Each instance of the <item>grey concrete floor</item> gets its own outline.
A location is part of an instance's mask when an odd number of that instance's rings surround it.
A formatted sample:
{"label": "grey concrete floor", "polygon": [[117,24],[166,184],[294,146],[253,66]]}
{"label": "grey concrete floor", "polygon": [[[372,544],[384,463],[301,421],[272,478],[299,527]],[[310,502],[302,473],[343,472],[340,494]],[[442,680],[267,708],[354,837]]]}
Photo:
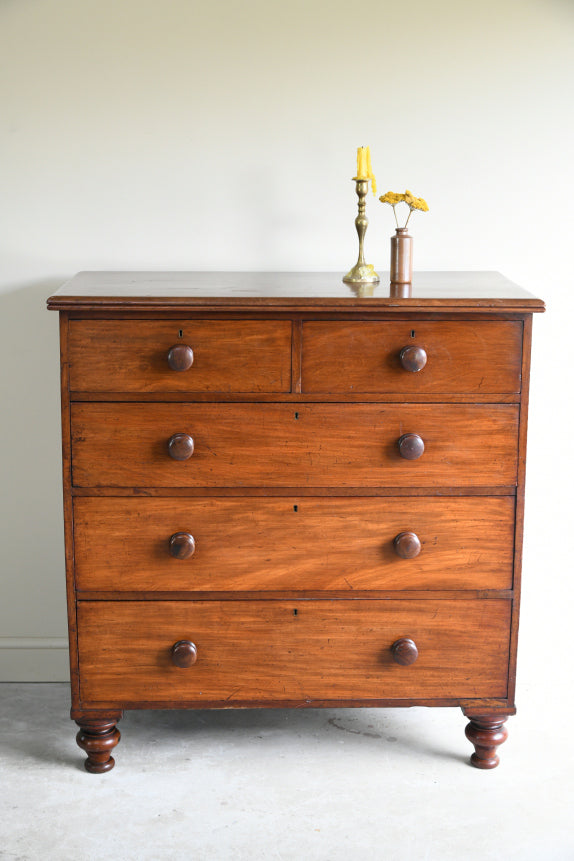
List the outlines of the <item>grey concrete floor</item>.
{"label": "grey concrete floor", "polygon": [[565,728],[561,737],[532,704],[509,721],[510,737],[501,750],[501,766],[487,773],[467,765],[471,748],[464,736],[465,719],[457,709],[351,710],[277,710],[166,712],[127,712],[120,726],[123,737],[115,752],[116,768],[105,776],[88,775],[83,768],[83,753],[74,745],[75,726],[68,718],[69,696],[66,684],[1,684],[0,689],[0,752],[1,774],[0,858],[22,861],[170,860],[285,859],[333,861],[340,859],[382,859],[389,861],[496,859],[528,861],[574,860],[572,761]]}

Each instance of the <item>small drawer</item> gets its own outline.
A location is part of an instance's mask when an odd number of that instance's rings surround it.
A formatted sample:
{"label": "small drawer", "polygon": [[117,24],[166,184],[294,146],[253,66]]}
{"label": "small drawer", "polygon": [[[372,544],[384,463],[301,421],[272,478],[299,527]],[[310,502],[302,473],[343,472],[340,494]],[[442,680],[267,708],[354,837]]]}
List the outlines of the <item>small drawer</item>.
{"label": "small drawer", "polygon": [[303,324],[302,355],[302,392],[307,393],[370,393],[421,394],[462,393],[499,394],[520,392],[522,323],[499,321],[485,322],[433,322],[412,320],[384,322],[307,322]]}
{"label": "small drawer", "polygon": [[78,636],[82,707],[128,706],[140,703],[218,704],[225,705],[274,702],[311,704],[324,700],[404,698],[469,698],[506,696],[509,652],[510,601],[499,599],[471,600],[304,600],[208,601],[79,602],[78,609]]}
{"label": "small drawer", "polygon": [[133,319],[128,321],[72,320],[69,325],[70,388],[72,392],[146,392],[233,392],[240,393],[289,392],[291,383],[291,323],[286,321],[218,321],[206,320],[150,321]]}
{"label": "small drawer", "polygon": [[512,588],[514,533],[514,497],[468,497],[464,498],[410,497],[393,498],[337,497],[154,498],[76,497],[74,501],[75,568],[76,586],[79,591],[176,591],[207,592],[335,590],[479,590]]}
{"label": "small drawer", "polygon": [[369,487],[508,486],[516,484],[517,463],[518,406],[497,405],[257,404],[157,404],[75,403],[71,407],[73,482],[75,486],[146,487]]}

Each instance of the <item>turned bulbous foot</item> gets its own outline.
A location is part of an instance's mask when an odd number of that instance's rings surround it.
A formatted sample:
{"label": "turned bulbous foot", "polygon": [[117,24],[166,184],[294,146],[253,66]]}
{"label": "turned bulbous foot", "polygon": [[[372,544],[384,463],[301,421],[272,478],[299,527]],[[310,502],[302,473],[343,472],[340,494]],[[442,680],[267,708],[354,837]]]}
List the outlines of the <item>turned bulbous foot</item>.
{"label": "turned bulbous foot", "polygon": [[76,737],[77,745],[87,753],[87,758],[84,764],[87,771],[91,773],[104,773],[114,768],[115,760],[110,754],[120,740],[120,733],[116,726],[116,720],[110,719],[82,719],[76,721],[80,729]]}
{"label": "turned bulbous foot", "polygon": [[497,767],[499,763],[499,758],[496,751],[498,746],[502,744],[508,737],[508,731],[504,724],[508,717],[492,716],[474,716],[468,715],[470,722],[466,727],[465,732],[466,736],[476,748],[471,757],[471,763],[474,767],[482,769],[491,769]]}

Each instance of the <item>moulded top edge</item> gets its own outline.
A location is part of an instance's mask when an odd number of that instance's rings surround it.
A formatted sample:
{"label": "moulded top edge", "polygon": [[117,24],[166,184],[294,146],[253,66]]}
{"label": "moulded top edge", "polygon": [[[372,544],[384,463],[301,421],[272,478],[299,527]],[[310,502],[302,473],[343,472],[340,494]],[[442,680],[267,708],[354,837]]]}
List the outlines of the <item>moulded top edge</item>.
{"label": "moulded top edge", "polygon": [[393,286],[382,276],[379,284],[348,285],[343,282],[339,273],[191,272],[80,272],[48,299],[48,308],[55,310],[187,310],[226,307],[236,309],[335,309],[353,311],[399,310],[456,311],[476,309],[497,312],[529,313],[544,310],[544,303],[496,272],[424,272],[416,274],[408,296],[404,296],[404,287]]}

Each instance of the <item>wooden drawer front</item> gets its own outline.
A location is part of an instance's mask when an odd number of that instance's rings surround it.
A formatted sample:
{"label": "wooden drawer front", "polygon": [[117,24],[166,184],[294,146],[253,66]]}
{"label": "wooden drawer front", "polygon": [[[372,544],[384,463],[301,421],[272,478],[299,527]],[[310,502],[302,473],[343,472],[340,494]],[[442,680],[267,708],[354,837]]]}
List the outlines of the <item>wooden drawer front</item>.
{"label": "wooden drawer front", "polygon": [[[303,324],[302,375],[302,392],[380,393],[513,393],[520,392],[522,324],[517,322],[428,322],[412,320],[400,322],[310,322]],[[428,358],[422,370],[415,372],[404,370],[400,360],[401,349],[413,345],[424,348]]]}
{"label": "wooden drawer front", "polygon": [[[81,602],[78,607],[79,654],[81,697],[84,706],[111,703],[186,701],[224,701],[228,707],[235,701],[303,701],[342,698],[501,697],[506,696],[509,642],[510,602],[502,599],[474,600],[360,600],[304,601]],[[392,660],[391,645],[404,636],[414,639],[420,655],[412,666],[399,666]],[[171,646],[181,640],[189,640],[197,646],[197,662],[186,670],[175,667],[171,660]]]}
{"label": "wooden drawer front", "polygon": [[[72,437],[73,481],[76,486],[156,486],[160,487],[225,486],[305,486],[309,487],[344,486],[468,486],[511,485],[516,484],[518,409],[515,405],[442,405],[304,404],[128,404],[80,403],[72,405]],[[196,447],[190,459],[176,462],[168,455],[168,440],[176,433],[190,434]],[[408,461],[399,455],[398,439],[406,433],[420,434],[426,447],[422,457]]]}
{"label": "wooden drawer front", "polygon": [[[75,567],[78,590],[127,591],[192,591],[426,589],[511,589],[512,583],[514,497],[438,498],[434,497],[370,498],[146,498],[84,498],[74,500]],[[394,548],[394,537],[409,530],[417,534],[423,548],[415,558],[400,558]],[[195,548],[192,555],[183,559],[170,556],[170,537],[181,531],[193,537]]]}
{"label": "wooden drawer front", "polygon": [[[291,323],[286,321],[117,321],[71,320],[69,334],[70,387],[72,391],[109,392],[282,392],[290,391],[291,353]],[[193,363],[189,370],[175,371],[169,367],[167,355],[173,345],[187,345],[193,350]]]}

